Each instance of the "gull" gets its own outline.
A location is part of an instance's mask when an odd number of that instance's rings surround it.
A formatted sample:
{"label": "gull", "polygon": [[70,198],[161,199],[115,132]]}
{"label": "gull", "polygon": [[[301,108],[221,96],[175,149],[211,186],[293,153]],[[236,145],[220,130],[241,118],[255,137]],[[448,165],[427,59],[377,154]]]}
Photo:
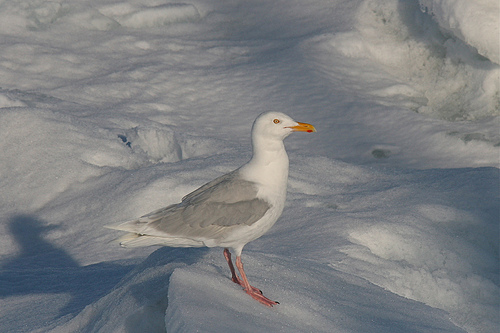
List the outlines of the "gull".
{"label": "gull", "polygon": [[[263,295],[259,289],[250,285],[242,264],[241,255],[243,248],[247,243],[260,237],[270,229],[281,215],[285,204],[289,165],[289,161],[284,145],[283,140],[293,132],[317,132],[313,125],[297,122],[285,114],[278,112],[265,112],[258,116],[252,125],[252,139],[253,155],[249,162],[237,169],[215,179],[183,197],[180,203],[165,207],[133,220],[106,227],[129,232],[120,240],[123,247],[135,247],[156,245],[174,247],[221,247],[232,276],[232,281],[240,285],[252,298],[269,307],[278,304]],[[240,276],[238,276],[233,265],[229,248],[236,255],[235,264]]]}

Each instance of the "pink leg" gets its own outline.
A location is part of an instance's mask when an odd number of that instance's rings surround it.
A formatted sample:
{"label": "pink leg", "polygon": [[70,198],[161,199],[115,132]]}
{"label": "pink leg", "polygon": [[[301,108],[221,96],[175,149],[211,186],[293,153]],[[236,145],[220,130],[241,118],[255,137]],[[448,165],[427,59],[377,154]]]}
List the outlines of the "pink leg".
{"label": "pink leg", "polygon": [[263,304],[270,307],[279,303],[271,300],[264,296],[262,294],[257,288],[252,287],[249,283],[243,268],[243,265],[241,260],[241,256],[237,256],[235,262],[239,272],[241,276],[241,281],[240,285],[244,288],[245,292],[251,296],[253,298]]}
{"label": "pink leg", "polygon": [[234,266],[233,266],[231,258],[231,254],[229,250],[226,247],[224,250],[224,257],[225,257],[232,275],[232,280],[233,282],[241,285],[240,281],[235,272]]}
{"label": "pink leg", "polygon": [[[232,275],[232,278],[231,278],[234,283],[238,284],[243,287],[243,281],[238,277],[236,273],[232,262],[231,255],[230,251],[226,248],[224,250],[224,255],[228,264],[230,270]],[[258,292],[258,293],[262,294],[262,291],[260,289],[253,287],[252,287],[254,292]]]}

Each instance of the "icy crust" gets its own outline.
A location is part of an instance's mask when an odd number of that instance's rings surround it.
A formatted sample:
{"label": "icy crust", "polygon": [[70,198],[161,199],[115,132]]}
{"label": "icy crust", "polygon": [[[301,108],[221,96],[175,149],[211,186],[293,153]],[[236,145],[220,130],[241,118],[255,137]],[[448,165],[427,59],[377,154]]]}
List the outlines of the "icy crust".
{"label": "icy crust", "polygon": [[[476,120],[481,118],[498,117],[500,113],[499,95],[500,85],[500,68],[498,64],[498,56],[500,52],[498,34],[498,10],[483,8],[484,12],[490,10],[486,16],[471,9],[462,18],[469,17],[471,12],[485,25],[496,25],[496,29],[485,29],[489,32],[477,32],[481,36],[485,36],[484,44],[491,45],[491,61],[480,56],[475,49],[455,35],[446,34],[429,13],[422,12],[416,2],[391,0],[383,1],[365,0],[357,12],[358,23],[355,30],[333,36],[327,43],[337,51],[350,58],[372,60],[390,76],[372,78],[370,73],[374,69],[368,65],[363,80],[367,81],[369,92],[389,106],[404,99],[407,107],[421,114],[450,121]],[[384,80],[385,89],[373,84],[372,80],[377,80],[380,84]],[[475,1],[452,1],[467,6]],[[361,62],[358,66],[364,68],[367,63]],[[490,38],[495,39],[495,43],[488,43]]]}
{"label": "icy crust", "polygon": [[[264,308],[252,300],[225,276],[221,276],[220,267],[202,263],[176,269],[171,276],[168,294],[169,304],[165,318],[167,332],[312,332],[465,332],[451,323],[446,313],[395,295],[388,292],[352,275],[343,273],[316,262],[249,252],[244,258],[252,283],[260,287],[267,296],[281,303],[272,309]],[[210,256],[214,262],[220,254],[211,252]]]}
{"label": "icy crust", "polygon": [[500,5],[498,1],[492,0],[471,1],[463,0],[419,0],[422,9],[432,15],[443,29],[450,32],[470,45],[478,50],[480,54],[497,64],[500,64],[500,40],[498,37],[500,34]]}
{"label": "icy crust", "polygon": [[200,14],[195,6],[189,3],[178,3],[151,5],[137,5],[124,2],[118,4],[106,6],[99,9],[99,12],[108,17],[118,22],[121,26],[135,28],[143,28],[167,25],[171,23],[194,21],[200,19]]}
{"label": "icy crust", "polygon": [[0,4],[0,8],[10,15],[4,15],[0,26],[5,27],[4,31],[17,31],[27,28],[34,31],[47,29],[51,26],[67,23],[86,29],[106,31],[122,27],[138,29],[161,27],[170,24],[195,21],[200,19],[205,13],[202,5],[191,2],[161,2],[144,0],[131,3],[125,1],[97,3],[87,6],[77,1],[47,1],[13,2],[5,1]]}

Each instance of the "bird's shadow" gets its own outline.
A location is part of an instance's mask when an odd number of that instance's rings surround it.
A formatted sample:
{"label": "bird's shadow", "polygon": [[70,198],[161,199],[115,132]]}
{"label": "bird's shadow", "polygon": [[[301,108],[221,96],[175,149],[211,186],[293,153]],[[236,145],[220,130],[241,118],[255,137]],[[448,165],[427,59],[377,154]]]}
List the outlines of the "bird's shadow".
{"label": "bird's shadow", "polygon": [[[17,215],[7,221],[10,233],[18,245],[19,250],[17,255],[0,263],[0,298],[40,294],[54,294],[61,293],[70,295],[70,300],[64,307],[59,310],[57,317],[79,314],[87,305],[94,303],[114,291],[118,291],[123,293],[130,292],[139,305],[144,304],[155,308],[148,311],[159,316],[140,318],[144,311],[140,311],[125,319],[128,332],[144,331],[136,327],[142,325],[144,320],[148,320],[147,326],[151,326],[151,320],[157,327],[163,327],[158,331],[164,331],[164,322],[163,315],[168,305],[167,292],[169,285],[169,278],[175,268],[193,264],[206,254],[208,249],[204,248],[169,248],[163,247],[156,250],[140,263],[134,260],[128,260],[109,262],[103,262],[86,266],[82,266],[64,250],[56,246],[45,239],[45,234],[50,231],[61,227],[49,224],[32,216],[24,215]],[[137,276],[152,267],[163,267],[160,274],[136,281]]]}
{"label": "bird's shadow", "polygon": [[60,311],[59,315],[74,314],[79,312],[87,305],[93,302],[109,292],[135,265],[128,264],[124,262],[104,262],[81,267],[67,252],[44,239],[44,233],[60,227],[49,225],[33,216],[19,215],[11,218],[8,222],[9,229],[19,248],[19,253],[14,257],[6,260],[0,264],[0,297],[4,297],[36,294],[65,293],[70,295],[71,299]]}

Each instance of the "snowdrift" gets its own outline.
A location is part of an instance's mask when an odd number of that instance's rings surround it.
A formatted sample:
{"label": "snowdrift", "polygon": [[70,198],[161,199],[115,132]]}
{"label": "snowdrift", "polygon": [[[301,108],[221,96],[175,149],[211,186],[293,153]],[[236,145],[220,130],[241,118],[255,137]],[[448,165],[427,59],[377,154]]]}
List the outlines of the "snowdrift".
{"label": "snowdrift", "polygon": [[[0,332],[242,332],[265,331],[288,332],[497,332],[499,325],[499,162],[500,157],[498,27],[498,1],[312,1],[292,3],[285,1],[218,1],[25,0],[0,2],[0,300]],[[180,200],[182,196],[210,180],[243,164],[250,156],[250,125],[257,115],[266,110],[278,110],[316,126],[317,136],[292,136],[285,141],[291,162],[287,204],[282,217],[267,235],[247,245],[243,253],[249,280],[281,304],[269,310],[251,299],[231,281],[220,249],[120,248],[114,240],[121,235],[102,226],[130,219]]]}

